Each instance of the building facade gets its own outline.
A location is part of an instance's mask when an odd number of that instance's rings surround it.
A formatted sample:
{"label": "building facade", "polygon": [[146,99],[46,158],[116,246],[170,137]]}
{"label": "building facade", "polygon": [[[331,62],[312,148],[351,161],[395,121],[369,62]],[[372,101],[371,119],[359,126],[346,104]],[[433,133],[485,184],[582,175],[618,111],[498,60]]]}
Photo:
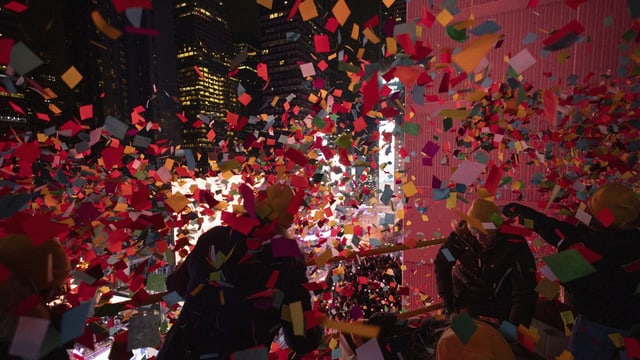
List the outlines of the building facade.
{"label": "building facade", "polygon": [[226,136],[227,116],[236,109],[238,79],[229,76],[231,62],[234,49],[230,21],[223,1],[191,0],[174,2],[174,23],[177,57],[177,73],[179,92],[179,98],[186,121],[183,128],[183,147],[198,151],[203,161],[207,160],[209,152],[213,151],[219,141]]}
{"label": "building facade", "polygon": [[[491,19],[501,27],[499,45],[491,49],[483,63],[487,66],[482,74],[492,83],[505,83],[510,76],[516,79],[518,84],[536,89],[570,88],[570,75],[584,80],[594,76],[595,81],[604,74],[616,74],[624,49],[620,44],[620,37],[631,26],[632,20],[628,13],[625,2],[608,3],[599,1],[582,3],[579,7],[572,8],[560,0],[540,0],[534,8],[527,7],[528,1],[492,0],[464,0],[457,3],[451,23],[474,19],[476,26]],[[433,178],[448,180],[453,170],[465,159],[473,159],[477,152],[468,154],[443,151],[447,148],[462,148],[463,137],[456,133],[457,126],[453,126],[452,131],[443,131],[443,117],[440,110],[461,108],[466,105],[465,101],[452,95],[454,91],[438,91],[445,71],[432,71],[436,76],[432,85],[425,88],[421,99],[416,100],[411,91],[407,91],[406,103],[416,111],[413,121],[422,125],[418,136],[405,135],[404,143],[408,151],[420,154],[426,143],[438,138],[442,148],[432,160],[432,165],[425,165],[420,157],[413,158],[407,167],[405,181],[414,181],[419,193],[409,200],[414,204],[423,204],[423,208],[413,205],[405,212],[405,229],[419,239],[430,239],[448,235],[451,230],[450,223],[460,219],[451,208],[447,208],[445,200],[434,200]],[[487,152],[487,159],[499,165],[510,162],[504,175],[512,180],[510,184],[499,187],[495,202],[499,206],[511,201],[520,201],[535,207],[538,201],[546,201],[548,194],[540,193],[529,181],[535,173],[544,172],[545,164],[515,151],[507,151],[501,159],[495,152]],[[437,16],[449,2],[412,1],[407,4],[407,18],[421,28],[422,38],[416,37],[433,49],[433,54],[439,63],[442,55],[466,44],[453,40],[436,20],[430,29],[419,22],[424,19],[424,9]],[[434,246],[425,249],[406,251],[404,255],[405,262],[416,271],[407,273],[409,282],[437,300],[437,291],[433,274],[433,260],[440,246]],[[545,52],[543,42],[555,30],[562,28],[573,20],[583,24],[586,30],[582,41],[556,52]],[[536,61],[518,76],[510,72],[507,60],[520,52],[526,49]],[[551,124],[540,115],[533,117],[527,127],[543,130]],[[466,201],[473,200],[472,192],[463,192],[456,195]],[[457,85],[455,89],[474,88],[468,79]],[[466,213],[469,205],[457,200],[456,209]],[[460,75],[452,68],[451,78]]]}

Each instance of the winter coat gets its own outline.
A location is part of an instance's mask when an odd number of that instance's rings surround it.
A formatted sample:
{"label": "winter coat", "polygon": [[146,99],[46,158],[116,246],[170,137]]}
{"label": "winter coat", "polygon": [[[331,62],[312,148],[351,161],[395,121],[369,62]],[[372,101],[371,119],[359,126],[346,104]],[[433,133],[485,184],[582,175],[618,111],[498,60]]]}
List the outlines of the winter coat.
{"label": "winter coat", "polygon": [[[309,291],[302,285],[308,282],[306,275],[306,266],[300,253],[293,256],[272,253],[275,237],[259,246],[251,246],[246,237],[227,226],[218,226],[203,234],[192,251],[181,266],[167,279],[168,291],[176,291],[186,299],[177,321],[168,333],[157,359],[198,359],[202,358],[227,359],[235,352],[252,348],[263,347],[268,351],[278,331],[282,328],[287,344],[293,351],[303,354],[313,351],[319,345],[322,334],[321,328],[308,317],[311,307]],[[305,328],[302,335],[294,334],[291,319],[283,320],[283,310],[285,306],[304,310]],[[291,245],[297,249],[297,245],[293,239],[284,239]]]}
{"label": "winter coat", "polygon": [[465,309],[474,317],[483,316],[496,318],[500,321],[506,320],[517,326],[521,324],[529,326],[535,313],[535,305],[538,297],[535,288],[537,284],[535,260],[526,240],[522,237],[497,233],[496,239],[490,247],[483,249],[474,237],[452,232],[439,250],[434,263],[438,292],[448,312],[458,312]]}
{"label": "winter coat", "polygon": [[579,246],[583,246],[599,259],[592,262],[595,272],[580,278],[564,283],[568,302],[576,312],[599,324],[621,329],[630,329],[635,325],[640,324],[640,294],[637,289],[640,284],[640,230],[599,230],[582,224],[574,225],[548,216],[523,205],[513,203],[505,205],[504,210],[508,216],[518,217],[521,223],[528,219],[533,221],[533,230],[551,245],[562,251]]}

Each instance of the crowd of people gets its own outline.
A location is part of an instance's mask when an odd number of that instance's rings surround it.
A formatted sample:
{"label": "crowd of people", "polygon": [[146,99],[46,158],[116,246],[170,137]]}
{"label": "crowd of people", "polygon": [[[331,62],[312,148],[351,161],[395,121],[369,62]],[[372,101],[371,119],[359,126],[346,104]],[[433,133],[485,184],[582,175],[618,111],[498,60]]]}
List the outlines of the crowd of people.
{"label": "crowd of people", "polygon": [[[610,339],[614,333],[630,343],[637,338],[637,327],[640,322],[640,297],[637,290],[640,283],[640,198],[630,187],[613,183],[600,186],[590,197],[584,212],[590,216],[589,223],[552,217],[519,203],[509,203],[500,209],[490,198],[475,199],[441,246],[435,261],[435,274],[444,312],[439,321],[413,323],[398,318],[402,305],[398,291],[402,283],[401,259],[395,255],[378,255],[327,265],[326,289],[311,292],[304,254],[289,231],[295,217],[295,190],[280,182],[256,193],[244,216],[203,233],[185,260],[166,278],[167,289],[185,299],[179,315],[172,324],[159,349],[156,359],[224,359],[242,356],[268,356],[275,338],[281,337],[292,358],[314,358],[329,334],[324,327],[328,320],[372,326],[378,331],[367,336],[346,330],[340,337],[345,359],[357,359],[359,349],[375,336],[383,358],[444,359],[536,359],[531,349],[521,345],[519,336],[512,338],[501,332],[505,323],[517,328],[530,326],[536,314],[540,297],[537,291],[538,269],[527,238],[502,230],[504,223],[525,225],[560,252],[574,251],[590,263],[593,270],[568,279],[558,276],[566,292],[566,304],[577,316],[571,330],[570,352],[575,360],[633,358]],[[69,261],[59,242],[53,239],[37,244],[23,234],[12,234],[0,239],[2,328],[0,343],[3,358],[20,358],[12,347],[12,335],[25,325],[20,322],[22,314],[40,320],[52,331],[60,328],[60,319],[50,302],[64,290],[71,269]],[[50,359],[65,358],[66,352],[74,344],[64,343],[50,348],[39,357]],[[474,330],[466,339],[458,333],[455,324],[471,318]]]}
{"label": "crowd of people", "polygon": [[402,307],[401,297],[398,290],[402,284],[401,260],[398,254],[391,255],[387,254],[361,258],[353,261],[341,261],[330,268],[326,276],[328,297],[319,296],[320,305],[326,309],[329,315],[335,319],[345,321],[357,320],[363,318],[368,318],[373,314],[379,312],[398,312]]}

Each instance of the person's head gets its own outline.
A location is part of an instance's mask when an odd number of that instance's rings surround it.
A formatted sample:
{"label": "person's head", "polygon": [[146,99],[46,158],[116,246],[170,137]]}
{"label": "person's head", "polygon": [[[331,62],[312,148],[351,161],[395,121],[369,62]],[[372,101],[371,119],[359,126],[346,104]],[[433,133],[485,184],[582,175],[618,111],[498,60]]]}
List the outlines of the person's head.
{"label": "person's head", "polygon": [[477,327],[468,342],[463,343],[451,327],[447,328],[441,335],[436,347],[436,358],[442,360],[456,360],[460,359],[473,360],[515,360],[515,356],[509,344],[500,332],[490,325],[478,320],[473,320]]}
{"label": "person's head", "polygon": [[65,282],[70,272],[70,261],[62,245],[56,240],[49,240],[37,246],[24,234],[12,234],[0,239],[0,263],[11,271],[16,278],[34,289],[47,301],[51,300],[51,296],[55,295]]}
{"label": "person's head", "polygon": [[482,246],[486,246],[490,244],[497,235],[498,231],[492,219],[496,216],[500,216],[501,213],[497,206],[491,201],[486,199],[477,199],[473,201],[467,213],[469,220],[467,226],[470,232],[478,241]]}
{"label": "person's head", "polygon": [[[611,183],[602,186],[591,196],[588,202],[589,210],[596,220],[605,227],[609,229],[631,229],[638,226],[640,215],[640,200],[631,188],[621,184]],[[602,217],[602,213],[606,208],[613,217],[612,222],[605,224],[598,219]]]}
{"label": "person's head", "polygon": [[261,217],[270,221],[273,221],[277,219],[279,225],[285,228],[289,228],[292,224],[294,219],[294,213],[289,211],[289,208],[294,197],[294,192],[288,185],[282,184],[273,184],[266,189],[265,197],[257,203],[257,212]]}

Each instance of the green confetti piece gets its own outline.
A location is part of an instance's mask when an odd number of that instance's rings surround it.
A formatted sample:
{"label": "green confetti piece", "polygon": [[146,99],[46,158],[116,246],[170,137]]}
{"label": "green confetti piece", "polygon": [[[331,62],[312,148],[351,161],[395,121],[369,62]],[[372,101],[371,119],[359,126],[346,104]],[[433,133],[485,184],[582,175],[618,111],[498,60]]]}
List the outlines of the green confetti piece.
{"label": "green confetti piece", "polygon": [[418,135],[420,130],[420,125],[416,123],[408,122],[406,122],[402,124],[402,131],[407,134],[412,135]]}
{"label": "green confetti piece", "polygon": [[151,273],[153,274],[148,274],[147,278],[146,289],[149,290],[161,292],[166,290],[165,279],[165,278],[163,274],[155,273]]}
{"label": "green confetti piece", "polygon": [[473,335],[477,330],[477,326],[471,317],[464,311],[459,314],[451,324],[451,328],[453,331],[463,344],[467,344],[470,340]]}
{"label": "green confetti piece", "polygon": [[351,134],[345,133],[346,134],[341,134],[336,140],[335,142],[336,146],[340,147],[341,148],[347,149],[351,147],[353,143],[353,138]]}
{"label": "green confetti piece", "polygon": [[453,119],[448,117],[445,117],[443,120],[443,124],[444,130],[445,132],[449,130],[453,127]]}
{"label": "green confetti piece", "polygon": [[566,283],[583,277],[595,272],[597,270],[575,249],[568,249],[570,250],[563,251],[544,257],[543,260],[553,273],[561,282]]}

